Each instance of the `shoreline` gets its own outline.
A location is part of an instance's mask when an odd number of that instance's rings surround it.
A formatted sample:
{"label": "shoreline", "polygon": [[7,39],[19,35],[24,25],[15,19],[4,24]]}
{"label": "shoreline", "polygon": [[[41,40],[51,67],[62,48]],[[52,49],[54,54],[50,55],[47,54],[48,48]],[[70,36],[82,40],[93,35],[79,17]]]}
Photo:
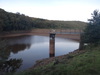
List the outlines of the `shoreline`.
{"label": "shoreline", "polygon": [[53,64],[57,63],[55,64],[60,63],[62,63],[64,59],[65,60],[69,60],[68,61],[74,57],[87,51],[83,50],[76,49],[78,50],[74,50],[73,52],[70,52],[67,54],[62,55],[49,58],[45,58],[43,59],[37,60],[35,65],[34,65],[30,68],[28,69],[35,69],[40,67],[45,66],[51,63],[55,63]]}
{"label": "shoreline", "polygon": [[[0,33],[0,37],[8,37],[19,36],[23,35],[21,36],[26,35],[47,35],[48,36],[51,31],[52,33],[52,30],[50,29],[32,29],[34,30],[21,31],[16,31],[4,32]],[[80,30],[76,29],[78,30],[74,29],[55,29],[55,33],[58,33],[57,36],[66,35],[68,36],[72,35],[79,39],[80,34],[76,34],[78,33],[81,33],[83,31],[81,30]],[[63,33],[69,33],[67,34],[61,34]],[[77,33],[75,34],[72,33]],[[79,37],[76,37],[77,36]],[[71,37],[70,36],[70,38],[71,38]]]}
{"label": "shoreline", "polygon": [[[45,36],[49,36],[49,33],[36,32],[27,32],[23,33],[12,33],[0,34],[0,38],[10,37],[14,37],[23,36],[34,35]],[[56,37],[58,37],[70,39],[78,41],[80,41],[80,34],[56,34]]]}

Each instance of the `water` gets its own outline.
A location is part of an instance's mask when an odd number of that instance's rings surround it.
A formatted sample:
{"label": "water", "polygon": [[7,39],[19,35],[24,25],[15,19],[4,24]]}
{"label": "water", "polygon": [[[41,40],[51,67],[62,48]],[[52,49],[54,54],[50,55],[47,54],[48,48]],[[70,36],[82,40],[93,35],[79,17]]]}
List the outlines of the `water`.
{"label": "water", "polygon": [[[36,60],[42,59],[45,58],[49,58],[49,39],[50,41],[49,37],[45,36],[39,36],[36,35],[32,36],[25,36],[13,37],[7,38],[8,42],[8,48],[6,52],[5,53],[6,57],[5,59],[11,62],[13,62],[14,61],[17,66],[15,69],[17,70],[15,71],[20,71],[25,70],[32,67],[35,64]],[[79,45],[79,42],[67,39],[61,38],[56,37],[55,40],[55,56],[58,56],[66,54],[75,50],[78,49]]]}

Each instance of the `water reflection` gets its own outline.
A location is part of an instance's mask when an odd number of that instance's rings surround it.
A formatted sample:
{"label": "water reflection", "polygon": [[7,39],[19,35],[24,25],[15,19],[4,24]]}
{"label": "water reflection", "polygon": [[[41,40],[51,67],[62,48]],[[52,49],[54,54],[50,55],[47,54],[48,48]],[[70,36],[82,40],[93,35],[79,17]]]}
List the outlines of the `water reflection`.
{"label": "water reflection", "polygon": [[22,64],[22,59],[18,59],[14,58],[15,59],[9,59],[11,53],[11,49],[6,48],[9,47],[7,45],[7,41],[6,41],[2,39],[2,41],[0,38],[0,75],[3,75],[9,72],[16,72],[17,68],[18,70]]}
{"label": "water reflection", "polygon": [[0,49],[0,60],[5,60],[9,58],[10,54],[11,51],[9,50],[4,49]]}
{"label": "water reflection", "polygon": [[11,59],[4,61],[0,60],[0,73],[5,73],[12,72],[16,72],[16,71],[22,64],[22,59]]}
{"label": "water reflection", "polygon": [[54,57],[55,55],[55,40],[50,40],[50,46],[49,53],[49,57]]}
{"label": "water reflection", "polygon": [[19,52],[20,51],[24,51],[25,49],[29,49],[31,45],[32,44],[13,44],[15,45],[11,45],[7,48],[12,50],[10,51],[13,52],[15,54]]}

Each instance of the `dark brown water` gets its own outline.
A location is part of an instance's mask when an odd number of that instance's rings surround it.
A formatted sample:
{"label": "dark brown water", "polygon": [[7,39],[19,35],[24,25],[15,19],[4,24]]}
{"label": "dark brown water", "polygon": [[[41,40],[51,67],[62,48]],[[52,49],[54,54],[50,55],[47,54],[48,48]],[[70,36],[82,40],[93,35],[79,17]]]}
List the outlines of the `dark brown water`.
{"label": "dark brown water", "polygon": [[[12,37],[6,38],[8,41],[8,50],[7,48],[4,52],[4,57],[3,54],[1,57],[0,55],[0,59],[5,60],[8,64],[10,61],[10,66],[14,66],[11,68],[16,69],[13,71],[20,71],[25,70],[31,67],[35,64],[36,60],[42,59],[45,58],[49,58],[49,52],[50,54],[49,49],[50,49],[49,46],[50,48],[49,43],[49,37],[43,36],[39,36],[35,35],[33,36],[26,36]],[[55,38],[55,56],[59,56],[65,54],[66,54],[75,50],[76,48],[77,50],[79,46],[79,42],[67,39],[61,38]],[[12,61],[12,65],[11,63]]]}

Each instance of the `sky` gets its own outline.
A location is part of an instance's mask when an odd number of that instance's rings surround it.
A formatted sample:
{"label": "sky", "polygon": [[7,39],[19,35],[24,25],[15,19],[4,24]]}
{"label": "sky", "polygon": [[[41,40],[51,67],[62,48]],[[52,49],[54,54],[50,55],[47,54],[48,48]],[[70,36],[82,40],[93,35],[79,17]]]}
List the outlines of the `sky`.
{"label": "sky", "polygon": [[31,17],[41,18],[51,20],[56,20],[71,21],[82,21],[87,22],[89,18],[90,20],[91,16],[91,12],[92,14],[95,9],[100,10],[100,0],[0,0],[0,8],[1,8],[9,12],[14,12],[12,13],[21,12],[19,13],[24,14]]}

